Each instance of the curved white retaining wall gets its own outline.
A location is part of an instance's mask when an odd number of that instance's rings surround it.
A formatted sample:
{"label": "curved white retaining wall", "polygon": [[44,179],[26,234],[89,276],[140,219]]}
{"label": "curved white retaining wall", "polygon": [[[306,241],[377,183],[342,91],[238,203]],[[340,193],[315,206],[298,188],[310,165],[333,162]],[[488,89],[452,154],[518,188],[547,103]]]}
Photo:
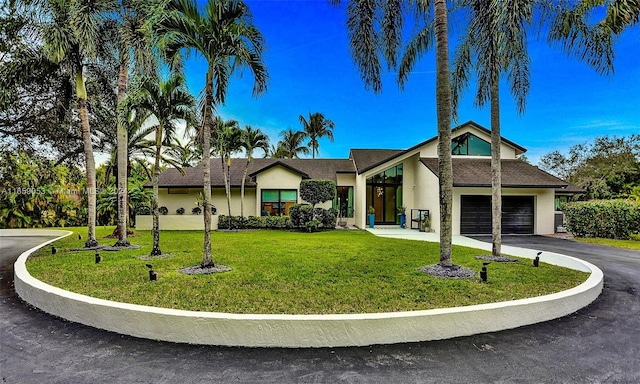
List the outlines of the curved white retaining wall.
{"label": "curved white retaining wall", "polygon": [[[268,347],[321,347],[360,346],[443,339],[508,329],[558,318],[570,314],[594,301],[603,289],[603,273],[599,268],[587,262],[568,256],[554,254],[554,258],[573,268],[591,272],[590,277],[583,283],[572,289],[544,296],[512,301],[453,308],[391,313],[328,315],[253,315],[186,311],[136,305],[97,299],[56,288],[32,277],[26,269],[25,261],[33,251],[51,242],[51,240],[22,254],[15,264],[15,289],[22,299],[48,313],[87,325],[132,336],[174,342],[227,346]],[[517,248],[509,247],[508,253],[518,255]],[[519,249],[525,254],[532,251]]]}

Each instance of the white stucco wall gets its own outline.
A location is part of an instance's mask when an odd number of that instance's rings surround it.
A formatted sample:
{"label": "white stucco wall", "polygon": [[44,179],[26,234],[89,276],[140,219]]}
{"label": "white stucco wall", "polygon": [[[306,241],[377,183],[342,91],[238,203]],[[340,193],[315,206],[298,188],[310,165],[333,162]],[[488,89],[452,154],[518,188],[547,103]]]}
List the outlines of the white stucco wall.
{"label": "white stucco wall", "polygon": [[440,232],[439,185],[438,177],[434,174],[421,163],[417,164],[417,171],[415,175],[415,208],[420,209],[428,209],[430,214],[431,222],[431,229],[436,232]]}
{"label": "white stucco wall", "polygon": [[[198,194],[202,192],[202,188],[189,188],[187,194],[168,194],[168,188],[159,188],[159,206],[165,206],[169,209],[169,214],[176,214],[176,210],[181,207],[185,209],[185,215],[192,215],[191,211],[196,205]],[[226,194],[224,188],[217,187],[212,189],[211,203],[217,208],[217,214],[228,214],[228,208]],[[245,188],[244,216],[256,216],[256,201],[255,188]],[[240,214],[240,206],[241,188],[231,188],[231,213],[236,216]]]}

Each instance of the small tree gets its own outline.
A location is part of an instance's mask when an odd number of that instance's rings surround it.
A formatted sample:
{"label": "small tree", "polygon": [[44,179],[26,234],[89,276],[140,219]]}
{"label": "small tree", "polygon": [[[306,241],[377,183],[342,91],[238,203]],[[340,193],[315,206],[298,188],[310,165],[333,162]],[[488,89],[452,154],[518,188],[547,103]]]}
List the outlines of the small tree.
{"label": "small tree", "polygon": [[315,208],[316,204],[325,202],[334,199],[336,192],[335,182],[328,180],[320,180],[311,179],[307,180],[302,180],[300,184],[300,195],[302,199],[310,203]]}

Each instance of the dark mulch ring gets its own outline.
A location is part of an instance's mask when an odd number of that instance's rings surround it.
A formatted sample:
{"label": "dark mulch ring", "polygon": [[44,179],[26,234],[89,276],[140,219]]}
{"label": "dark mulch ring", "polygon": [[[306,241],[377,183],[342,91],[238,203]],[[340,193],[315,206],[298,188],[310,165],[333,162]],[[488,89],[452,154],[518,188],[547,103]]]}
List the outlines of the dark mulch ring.
{"label": "dark mulch ring", "polygon": [[476,256],[475,259],[481,260],[485,260],[489,261],[502,263],[515,262],[520,262],[520,260],[503,256],[483,255],[481,256]]}
{"label": "dark mulch ring", "polygon": [[140,260],[147,260],[162,259],[169,258],[174,256],[174,254],[168,253],[162,253],[164,254],[156,255],[151,255],[141,256],[137,258]]}
{"label": "dark mulch ring", "polygon": [[219,264],[214,264],[216,265],[212,267],[208,267],[204,268],[200,265],[191,266],[182,268],[178,271],[181,273],[190,275],[199,274],[209,274],[227,272],[233,269],[230,267]]}
{"label": "dark mulch ring", "polygon": [[444,267],[439,264],[421,267],[419,270],[432,276],[447,278],[472,278],[476,276],[476,271],[466,267],[455,265],[448,267]]}

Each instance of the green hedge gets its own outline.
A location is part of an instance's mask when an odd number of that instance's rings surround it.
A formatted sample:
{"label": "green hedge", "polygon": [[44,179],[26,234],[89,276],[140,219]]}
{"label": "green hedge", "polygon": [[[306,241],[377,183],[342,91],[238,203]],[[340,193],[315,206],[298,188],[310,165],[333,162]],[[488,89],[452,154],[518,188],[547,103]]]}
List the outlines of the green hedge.
{"label": "green hedge", "polygon": [[576,202],[568,203],[564,210],[567,221],[567,230],[579,237],[592,237],[618,239],[629,239],[632,234],[637,234],[640,230],[640,204],[630,200],[593,200],[585,202]]}
{"label": "green hedge", "polygon": [[331,209],[315,208],[315,210],[312,206],[305,204],[295,204],[290,209],[290,215],[293,227],[295,228],[304,229],[310,232],[319,229],[331,230],[335,228],[337,220],[337,210],[330,208]]}
{"label": "green hedge", "polygon": [[229,224],[229,217],[225,215],[219,215],[218,229],[292,229],[291,219],[287,216],[262,216],[258,217],[254,216],[243,217],[239,216],[232,216]]}

